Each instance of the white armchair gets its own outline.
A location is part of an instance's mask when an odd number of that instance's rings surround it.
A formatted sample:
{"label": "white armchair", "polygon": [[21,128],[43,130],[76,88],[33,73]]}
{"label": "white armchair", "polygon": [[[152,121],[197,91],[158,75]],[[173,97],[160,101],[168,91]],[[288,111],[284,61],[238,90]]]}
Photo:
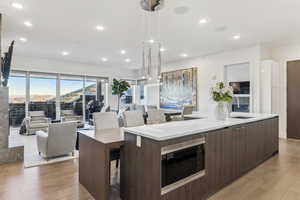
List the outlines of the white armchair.
{"label": "white armchair", "polygon": [[50,123],[51,123],[50,119],[46,117],[44,111],[30,111],[29,113],[29,117],[25,118],[26,131],[26,135],[32,135],[36,133],[36,131],[43,130],[43,131],[47,131],[49,124]]}
{"label": "white armchair", "polygon": [[76,141],[77,133],[76,134],[77,128],[77,123],[75,122],[67,122],[63,123],[58,123],[50,124],[49,127],[48,132],[40,131],[37,132],[37,145],[39,154],[47,158],[65,155],[67,155],[71,153],[74,153]]}

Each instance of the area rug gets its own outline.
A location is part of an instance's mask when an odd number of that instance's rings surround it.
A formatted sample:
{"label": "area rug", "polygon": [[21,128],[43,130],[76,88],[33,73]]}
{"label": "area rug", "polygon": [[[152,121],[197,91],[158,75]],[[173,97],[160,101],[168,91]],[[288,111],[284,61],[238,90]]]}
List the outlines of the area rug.
{"label": "area rug", "polygon": [[77,151],[75,151],[75,155],[73,157],[71,154],[66,156],[58,157],[50,159],[45,159],[38,154],[36,139],[36,138],[35,134],[34,136],[25,136],[24,139],[24,168],[36,167],[37,166],[46,165],[61,162],[78,158],[79,156],[79,152]]}

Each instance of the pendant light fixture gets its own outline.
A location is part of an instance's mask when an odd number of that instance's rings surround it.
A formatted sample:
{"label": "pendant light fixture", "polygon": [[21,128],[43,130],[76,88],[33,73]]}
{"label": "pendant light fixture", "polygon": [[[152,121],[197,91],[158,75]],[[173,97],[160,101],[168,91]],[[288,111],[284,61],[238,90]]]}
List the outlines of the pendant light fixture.
{"label": "pendant light fixture", "polygon": [[[161,68],[162,63],[161,50],[161,43],[159,42],[159,38],[160,32],[161,31],[157,30],[157,40],[154,40],[151,31],[155,29],[151,23],[151,19],[155,16],[156,16],[159,22],[159,10],[163,9],[164,4],[164,0],[141,0],[140,4],[141,4],[142,9],[147,12],[145,12],[146,22],[147,25],[145,29],[147,29],[146,39],[142,44],[142,69],[143,79],[146,79],[150,81],[155,79],[158,81],[160,80]],[[158,28],[159,29],[159,24],[157,24]]]}

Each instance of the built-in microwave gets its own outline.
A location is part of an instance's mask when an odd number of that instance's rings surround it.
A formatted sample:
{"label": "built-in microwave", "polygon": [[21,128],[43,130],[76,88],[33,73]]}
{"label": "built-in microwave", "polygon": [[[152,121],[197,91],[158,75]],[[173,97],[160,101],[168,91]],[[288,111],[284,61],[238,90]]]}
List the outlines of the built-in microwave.
{"label": "built-in microwave", "polygon": [[162,187],[161,193],[162,195],[167,193],[192,181],[197,179],[205,175],[205,134],[202,137],[194,140],[188,141],[173,145],[166,146],[161,149],[161,189]]}

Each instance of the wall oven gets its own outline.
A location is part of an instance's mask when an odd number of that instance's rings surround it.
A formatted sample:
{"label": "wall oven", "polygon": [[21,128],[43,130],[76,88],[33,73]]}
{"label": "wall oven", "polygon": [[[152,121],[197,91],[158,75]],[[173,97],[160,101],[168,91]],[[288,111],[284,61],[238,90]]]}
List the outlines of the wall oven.
{"label": "wall oven", "polygon": [[173,190],[197,179],[205,175],[205,134],[203,136],[197,139],[176,144],[163,147],[161,150],[161,195],[165,194]]}

